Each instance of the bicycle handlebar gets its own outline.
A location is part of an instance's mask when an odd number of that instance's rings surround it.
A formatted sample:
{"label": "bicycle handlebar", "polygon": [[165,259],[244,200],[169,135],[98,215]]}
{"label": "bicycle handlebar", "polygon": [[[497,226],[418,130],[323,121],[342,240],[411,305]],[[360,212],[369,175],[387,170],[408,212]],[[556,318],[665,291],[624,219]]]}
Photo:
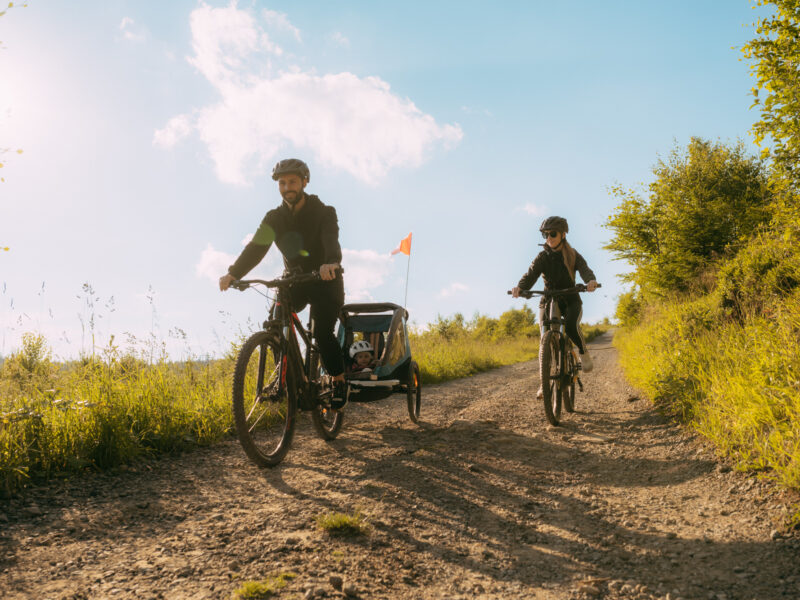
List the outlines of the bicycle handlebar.
{"label": "bicycle handlebar", "polygon": [[[262,280],[258,279],[246,280],[236,280],[231,283],[231,287],[243,291],[255,284],[259,284],[269,288],[286,287],[296,284],[307,283],[322,280],[318,271],[313,271],[309,273],[286,274],[279,278],[272,280]],[[343,274],[344,269],[340,267],[336,270]]]}
{"label": "bicycle handlebar", "polygon": [[[585,284],[578,284],[573,287],[559,290],[520,290],[519,296],[524,298],[529,299],[535,295],[539,295],[547,297],[553,297],[576,293],[582,293],[588,291]],[[596,288],[603,287],[598,282]],[[508,289],[507,294],[511,295],[512,291]]]}

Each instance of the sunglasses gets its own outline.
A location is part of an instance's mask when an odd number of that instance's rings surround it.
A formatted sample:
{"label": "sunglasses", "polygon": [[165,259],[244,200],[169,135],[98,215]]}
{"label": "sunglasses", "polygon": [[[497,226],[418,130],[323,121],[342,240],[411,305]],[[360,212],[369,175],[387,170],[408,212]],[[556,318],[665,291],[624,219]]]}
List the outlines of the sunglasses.
{"label": "sunglasses", "polygon": [[553,230],[549,230],[551,231],[542,231],[542,236],[545,240],[549,237],[553,238],[557,237],[560,232]]}

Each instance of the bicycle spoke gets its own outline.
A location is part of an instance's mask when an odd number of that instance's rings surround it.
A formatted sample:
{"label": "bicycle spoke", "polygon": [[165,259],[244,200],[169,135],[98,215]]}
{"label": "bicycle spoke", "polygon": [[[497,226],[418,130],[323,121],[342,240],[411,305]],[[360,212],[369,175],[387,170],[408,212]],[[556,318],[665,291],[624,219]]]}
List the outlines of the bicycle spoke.
{"label": "bicycle spoke", "polygon": [[[266,406],[259,416],[253,423],[249,428],[249,432],[252,433],[263,417],[267,414],[268,410]],[[254,405],[254,409],[256,405]],[[248,417],[248,421],[249,423],[249,419]],[[252,415],[252,410],[251,413]]]}

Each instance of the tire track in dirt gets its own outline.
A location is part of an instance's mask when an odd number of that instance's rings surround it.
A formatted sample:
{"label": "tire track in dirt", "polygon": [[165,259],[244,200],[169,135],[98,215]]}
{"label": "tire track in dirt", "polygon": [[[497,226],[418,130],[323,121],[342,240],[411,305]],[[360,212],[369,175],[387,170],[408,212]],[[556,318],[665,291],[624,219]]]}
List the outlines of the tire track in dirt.
{"label": "tire track in dirt", "polygon": [[[577,396],[577,413],[564,416],[564,427],[550,428],[534,395],[538,384],[537,365],[529,361],[469,378],[423,388],[422,426],[410,423],[402,395],[369,405],[350,405],[340,439],[326,443],[315,436],[309,419],[302,418],[292,450],[279,468],[260,471],[248,462],[236,441],[107,473],[54,482],[0,505],[0,587],[2,598],[227,598],[244,581],[287,570],[297,574],[279,598],[344,597],[331,583],[331,575],[343,578],[345,592],[364,598],[598,598],[746,600],[800,597],[800,540],[776,532],[791,499],[765,483],[730,471],[693,435],[671,425],[624,383],[608,334],[593,343],[596,369],[584,377],[586,392]],[[314,517],[327,511],[363,511],[371,524],[370,535],[352,539],[330,538],[315,526]]]}

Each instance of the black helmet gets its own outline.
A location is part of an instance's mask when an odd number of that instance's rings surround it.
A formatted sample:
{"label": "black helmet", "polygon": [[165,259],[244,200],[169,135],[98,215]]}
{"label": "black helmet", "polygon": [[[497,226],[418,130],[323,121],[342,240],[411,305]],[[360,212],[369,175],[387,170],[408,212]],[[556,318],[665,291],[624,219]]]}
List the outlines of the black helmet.
{"label": "black helmet", "polygon": [[540,231],[558,231],[566,234],[569,231],[567,219],[557,216],[551,216],[544,220],[540,226]]}
{"label": "black helmet", "polygon": [[281,175],[290,174],[296,174],[307,181],[310,181],[310,172],[308,166],[301,160],[291,158],[293,159],[285,159],[280,161],[274,166],[272,174],[272,179],[277,181]]}

